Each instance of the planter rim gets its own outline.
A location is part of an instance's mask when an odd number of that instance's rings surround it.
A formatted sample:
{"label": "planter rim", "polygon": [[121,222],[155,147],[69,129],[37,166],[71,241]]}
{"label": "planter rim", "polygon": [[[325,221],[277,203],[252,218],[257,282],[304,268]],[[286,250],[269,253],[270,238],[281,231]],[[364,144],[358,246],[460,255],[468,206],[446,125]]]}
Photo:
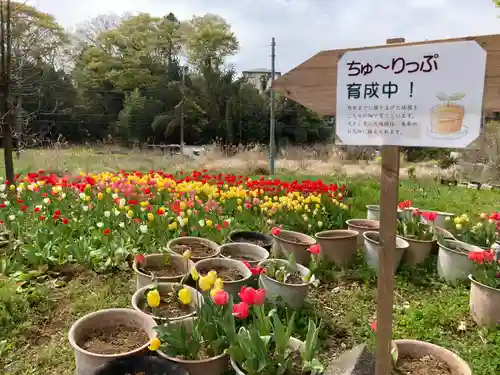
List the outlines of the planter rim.
{"label": "planter rim", "polygon": [[287,230],[281,230],[280,233],[295,235],[293,234],[299,234],[302,236],[308,237],[309,240],[310,238],[310,243],[297,243],[283,238],[279,235],[277,235],[271,234],[274,238],[287,243],[291,244],[309,246],[316,244],[316,240],[312,237],[306,234],[300,232]]}
{"label": "planter rim", "polygon": [[[363,230],[369,229],[373,230],[374,229],[379,229],[380,225],[380,222],[375,220],[365,219],[348,219],[350,220],[346,220],[346,224],[349,226],[356,228],[365,229]],[[376,224],[376,226],[372,225],[373,226],[367,226],[361,225],[360,226],[361,222],[367,223]]]}
{"label": "planter rim", "polygon": [[433,243],[437,240],[434,239],[428,240],[420,240],[406,237],[404,236],[398,235],[396,236],[404,240],[409,243],[409,242],[426,243]]}
{"label": "planter rim", "polygon": [[[409,243],[404,239],[399,236],[396,236],[396,250],[403,250],[409,247]],[[378,235],[379,235],[379,232],[377,231],[367,231],[363,233],[363,238],[373,244],[380,245],[380,242],[367,237],[367,235],[373,234],[374,233]],[[402,246],[397,246],[397,241],[399,238],[402,242],[403,241]]]}
{"label": "planter rim", "polygon": [[[228,238],[231,238],[233,235],[238,234],[247,234],[251,233],[259,235],[262,235],[262,237],[267,239],[268,241],[269,242],[265,244],[267,245],[271,245],[274,240],[275,239],[271,235],[261,232],[257,231],[243,230],[234,230],[229,233]],[[241,243],[241,241],[236,242],[239,243]]]}
{"label": "planter rim", "polygon": [[179,255],[181,254],[179,254],[172,250],[171,251],[171,246],[177,243],[185,240],[190,241],[197,241],[208,244],[208,245],[214,249],[214,253],[210,255],[206,256],[200,257],[193,256],[192,259],[207,259],[212,257],[216,257],[220,252],[220,245],[213,241],[202,237],[188,236],[182,236],[184,237],[179,237],[172,239],[168,242],[166,246],[169,251],[174,254]]}
{"label": "planter rim", "polygon": [[470,281],[476,284],[481,285],[481,286],[490,290],[492,290],[500,293],[500,289],[494,288],[486,285],[478,281],[473,278],[472,274],[469,274],[468,277]]}
{"label": "planter rim", "polygon": [[203,303],[203,296],[199,291],[192,287],[185,285],[180,282],[161,282],[156,284],[150,284],[143,287],[134,292],[131,299],[131,305],[133,306],[134,310],[138,312],[151,317],[156,320],[169,321],[181,320],[187,318],[193,317],[197,311],[194,311],[188,314],[177,317],[174,317],[170,319],[163,317],[159,317],[142,311],[138,306],[136,301],[138,301],[141,294],[143,294],[145,290],[150,288],[154,286],[158,286],[177,285],[191,289],[191,292],[196,296],[198,300],[198,304]]}
{"label": "planter rim", "polygon": [[254,244],[243,242],[229,242],[231,243],[227,243],[220,246],[220,254],[221,258],[226,259],[232,259],[223,254],[224,250],[231,247],[238,248],[239,245],[243,251],[245,247],[248,249],[250,248],[259,252],[262,253],[262,257],[260,259],[252,260],[247,261],[250,262],[258,262],[269,258],[270,256],[269,251],[267,250],[261,246]]}
{"label": "planter rim", "polygon": [[[460,252],[447,246],[446,245],[441,243],[438,240],[438,246],[443,249],[454,253],[458,255],[460,255],[466,257],[468,256],[468,253],[466,253]],[[484,250],[475,245],[468,244],[462,241],[454,239],[445,239],[444,241],[454,242],[464,244],[469,246],[476,247],[480,250],[482,251]]]}
{"label": "planter rim", "polygon": [[195,264],[194,268],[198,271],[197,266],[202,266],[206,263],[215,261],[219,261],[233,263],[233,265],[237,266],[236,269],[244,273],[243,278],[238,280],[230,281],[224,281],[224,285],[230,285],[243,282],[249,280],[252,275],[251,271],[247,268],[243,262],[237,260],[223,257],[225,258],[206,258],[199,261]]}
{"label": "planter rim", "polygon": [[419,211],[422,212],[435,212],[437,214],[445,216],[456,216],[456,214],[448,212],[433,210],[423,209]]}
{"label": "planter rim", "polygon": [[196,364],[207,363],[215,361],[220,359],[228,355],[225,353],[220,354],[217,356],[213,357],[203,360],[189,360],[181,359],[176,357],[172,357],[168,355],[164,352],[160,350],[157,350],[158,354],[159,353],[165,358],[174,362],[186,364]]}
{"label": "planter rim", "polygon": [[[332,230],[329,230],[321,231],[315,234],[316,239],[326,239],[324,240],[333,239],[343,239],[357,237],[359,234],[359,232],[353,230],[345,229],[336,229]],[[336,233],[340,235],[336,237],[329,237],[326,235],[331,233]]]}
{"label": "planter rim", "polygon": [[[134,259],[132,266],[133,271],[143,276],[147,277],[151,277],[151,275],[145,273],[140,271]],[[182,274],[178,275],[166,277],[164,276],[162,277],[156,277],[157,280],[163,280],[166,282],[170,282],[171,279],[181,277],[181,278],[186,274]],[[174,258],[181,257],[182,259],[182,255],[169,251],[168,254],[171,258]],[[150,254],[144,255],[145,259],[149,257],[161,255],[164,255],[164,253],[153,253],[155,254]],[[194,267],[194,263],[190,259],[188,262],[188,267],[189,267],[186,273],[188,273],[191,268]]]}
{"label": "planter rim", "polygon": [[450,350],[440,346],[424,341],[408,339],[400,339],[398,340],[393,340],[397,348],[398,344],[403,345],[408,345],[421,346],[426,347],[430,349],[435,349],[446,353],[452,357],[455,361],[459,363],[464,367],[470,371],[464,375],[473,375],[469,365],[459,356]]}
{"label": "planter rim", "polygon": [[[297,286],[305,286],[309,285],[315,281],[315,277],[313,274],[312,276],[308,282],[304,282],[300,284],[290,284],[284,283],[270,277],[265,274],[261,274],[260,276],[264,277],[277,283],[281,285],[294,287]],[[270,262],[274,262],[283,263],[289,264],[289,261],[282,259],[277,259],[273,258],[271,259],[267,259],[262,261],[258,264],[260,267],[264,267],[266,263]],[[306,272],[305,271],[309,272],[308,268],[302,265],[297,263],[296,265],[298,269],[301,274],[302,280],[303,278],[302,274]]]}
{"label": "planter rim", "polygon": [[112,308],[108,309],[104,309],[95,311],[83,316],[73,323],[68,333],[68,339],[72,347],[76,350],[82,353],[93,357],[115,359],[113,358],[129,356],[147,349],[150,344],[151,339],[148,339],[147,343],[131,351],[121,353],[111,354],[104,354],[94,353],[86,350],[82,348],[76,343],[74,335],[76,328],[80,324],[85,321],[94,319],[103,314],[109,312],[120,312],[137,315],[140,319],[144,319],[149,320],[153,323],[152,326],[155,326],[156,324],[153,318],[149,316],[146,316],[133,309],[125,308]]}
{"label": "planter rim", "polygon": [[380,210],[380,205],[372,204],[368,204],[370,205],[366,205],[367,210],[368,209],[375,210]]}

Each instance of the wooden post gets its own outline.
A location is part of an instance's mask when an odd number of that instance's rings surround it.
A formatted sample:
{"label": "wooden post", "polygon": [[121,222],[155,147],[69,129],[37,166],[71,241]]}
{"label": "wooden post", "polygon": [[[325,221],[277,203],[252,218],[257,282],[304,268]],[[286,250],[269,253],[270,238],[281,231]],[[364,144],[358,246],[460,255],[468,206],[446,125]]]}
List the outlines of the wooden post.
{"label": "wooden post", "polygon": [[[380,188],[380,220],[379,239],[382,246],[382,251],[379,255],[378,276],[377,305],[376,357],[376,368],[375,375],[390,375],[391,363],[392,359],[391,354],[393,306],[394,281],[396,250],[397,208],[399,181],[399,171],[400,159],[398,146],[382,146],[382,153]],[[386,44],[404,43],[404,38],[388,39]]]}

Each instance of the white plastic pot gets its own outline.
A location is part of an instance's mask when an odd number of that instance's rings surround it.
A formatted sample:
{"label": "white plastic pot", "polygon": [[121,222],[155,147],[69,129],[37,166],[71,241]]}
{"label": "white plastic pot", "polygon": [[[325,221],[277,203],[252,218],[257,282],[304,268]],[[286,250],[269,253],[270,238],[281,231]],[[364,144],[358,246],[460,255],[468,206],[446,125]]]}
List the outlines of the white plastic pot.
{"label": "white plastic pot", "polygon": [[367,220],[372,220],[379,221],[380,219],[380,206],[378,205],[368,205],[366,206],[367,212]]}
{"label": "white plastic pot", "polygon": [[[438,243],[439,247],[437,266],[437,270],[438,276],[442,277],[444,280],[450,283],[454,283],[459,280],[466,280],[473,269],[474,265],[472,261],[468,259],[468,252],[473,251],[479,252],[484,250],[478,247],[456,240],[444,240],[443,243]],[[456,250],[459,248],[466,250],[467,252]]]}
{"label": "white plastic pot", "polygon": [[[363,234],[364,238],[364,253],[365,259],[369,267],[373,269],[378,273],[379,254],[383,249],[379,241],[379,232],[372,231],[368,231]],[[394,272],[396,271],[400,263],[405,251],[409,246],[408,242],[399,237],[396,237],[396,255]]]}

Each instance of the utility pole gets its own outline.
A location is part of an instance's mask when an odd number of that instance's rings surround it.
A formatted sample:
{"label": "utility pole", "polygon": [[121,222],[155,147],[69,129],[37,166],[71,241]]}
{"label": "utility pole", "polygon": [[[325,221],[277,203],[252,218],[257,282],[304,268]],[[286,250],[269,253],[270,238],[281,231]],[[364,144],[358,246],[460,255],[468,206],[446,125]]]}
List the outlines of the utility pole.
{"label": "utility pole", "polygon": [[[274,176],[275,172],[275,147],[276,149],[275,140],[275,93],[271,88],[270,95],[270,132],[269,155],[269,166],[271,175]],[[275,77],[275,39],[273,36],[271,44],[271,86],[273,82]]]}
{"label": "utility pole", "polygon": [[180,138],[181,156],[184,156],[184,113],[185,91],[185,71],[187,67],[183,66],[182,65],[181,72],[182,81],[181,88],[182,98],[181,102],[180,113]]}

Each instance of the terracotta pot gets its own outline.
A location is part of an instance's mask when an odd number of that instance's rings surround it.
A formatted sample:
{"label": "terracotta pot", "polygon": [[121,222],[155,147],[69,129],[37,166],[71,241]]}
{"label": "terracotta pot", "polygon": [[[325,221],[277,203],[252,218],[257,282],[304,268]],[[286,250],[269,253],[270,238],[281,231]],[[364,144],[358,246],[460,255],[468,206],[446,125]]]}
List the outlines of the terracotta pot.
{"label": "terracotta pot", "polygon": [[[179,288],[185,287],[190,289],[192,294],[192,300],[191,305],[194,311],[180,316],[169,317],[169,320],[172,321],[193,317],[196,313],[196,307],[203,303],[204,299],[201,293],[195,289],[189,286],[176,283],[157,283],[156,286],[161,296],[172,291],[174,286]],[[146,285],[135,292],[132,297],[131,302],[133,308],[137,311],[148,316],[153,318],[157,323],[162,321],[167,322],[167,317],[161,317],[146,313],[139,308],[145,305],[145,298],[144,293],[150,288],[154,285]]]}
{"label": "terracotta pot", "polygon": [[202,269],[210,269],[214,268],[223,267],[230,269],[234,269],[238,271],[243,277],[241,279],[234,281],[224,281],[224,290],[235,298],[240,291],[241,287],[247,285],[252,275],[251,271],[246,267],[244,263],[236,260],[225,258],[212,258],[208,259],[201,260],[195,264],[195,268],[198,272]]}
{"label": "terracotta pot", "polygon": [[363,233],[369,231],[379,231],[379,221],[363,219],[351,219],[346,221],[349,230],[358,231],[357,242],[357,246],[362,247],[364,243]]}
{"label": "terracotta pot", "polygon": [[[303,350],[304,346],[304,342],[301,341],[293,337],[290,337],[288,345],[288,348],[292,350],[292,351],[296,351]],[[242,369],[239,366],[233,359],[231,356],[230,361],[231,365],[237,375],[246,375],[246,372]],[[262,336],[265,337],[269,337],[267,336]]]}
{"label": "terracotta pot", "polygon": [[398,350],[398,362],[407,358],[421,358],[427,355],[430,355],[448,365],[451,371],[451,375],[472,375],[472,371],[467,363],[457,355],[449,350],[431,343],[415,340],[394,340]]}
{"label": "terracotta pot", "polygon": [[321,249],[321,256],[325,259],[341,266],[348,266],[355,258],[357,251],[357,244],[358,232],[351,230],[329,230],[316,233],[315,237],[320,245]]}
{"label": "terracotta pot", "polygon": [[[99,367],[113,360],[147,353],[149,344],[152,338],[156,337],[156,333],[153,329],[156,325],[155,319],[131,309],[124,309],[116,308],[112,309],[100,310],[89,314],[77,320],[71,327],[68,334],[69,343],[74,349],[77,375],[93,375]],[[92,330],[102,328],[107,328],[120,325],[132,325],[139,327],[146,333],[150,340],[139,347],[131,351],[112,355],[92,353],[82,348],[82,341]]]}
{"label": "terracotta pot", "polygon": [[[473,251],[482,251],[482,249],[476,246],[470,245],[460,241],[454,240],[445,240],[441,243],[438,243],[439,247],[437,270],[438,276],[442,277],[446,282],[454,283],[459,280],[466,280],[468,276],[472,271],[474,266],[472,261],[468,260],[468,252]],[[467,252],[457,250],[458,248],[466,250]]]}
{"label": "terracotta pot", "polygon": [[[266,289],[266,298],[274,302],[281,302],[293,308],[298,308],[302,306],[308,293],[309,287],[315,280],[314,274],[309,281],[306,281],[302,284],[288,284],[280,282],[264,274],[259,276],[259,286]],[[289,264],[288,261],[280,259],[270,259],[259,263],[260,266],[265,268],[271,262],[275,262],[280,266]],[[309,269],[299,264],[296,264],[298,272],[300,273],[303,279],[309,274]]]}
{"label": "terracotta pot", "polygon": [[228,242],[237,242],[239,243],[244,242],[254,244],[261,247],[265,248],[268,252],[271,251],[272,247],[274,243],[274,238],[270,235],[264,233],[252,231],[234,231],[229,234],[228,238]]}
{"label": "terracotta pot", "polygon": [[[185,275],[189,273],[194,266],[194,264],[191,260],[187,261],[181,255],[173,254],[167,254],[170,258],[169,262],[178,269],[182,270],[181,274],[177,276],[167,277],[156,277],[157,283],[168,282],[173,283],[181,281]],[[135,261],[132,266],[136,276],[136,290],[152,283],[152,275],[142,272]],[[145,268],[148,267],[160,267],[165,264],[165,254],[153,254],[145,255],[145,258],[141,266]]]}
{"label": "terracotta pot", "polygon": [[[220,375],[224,374],[228,371],[229,363],[229,356],[223,353],[215,357],[203,360],[186,360],[170,356],[160,350],[157,350],[157,354],[177,364],[181,365],[184,369],[188,371],[189,375]],[[184,324],[189,329],[193,322],[193,319],[186,319],[184,320],[177,321],[172,324]]]}
{"label": "terracotta pot", "polygon": [[269,252],[264,248],[260,246],[249,243],[241,242],[235,242],[229,243],[219,246],[221,251],[220,256],[224,258],[229,259],[240,260],[237,258],[241,257],[248,258],[247,262],[253,266],[255,266],[260,262],[264,260],[269,258]]}
{"label": "terracotta pot", "polygon": [[464,117],[464,107],[460,105],[456,104],[438,104],[433,107],[431,113],[431,126],[432,132],[437,134],[448,135],[457,133],[461,131]]}
{"label": "terracotta pot", "polygon": [[436,241],[434,240],[425,241],[413,239],[413,238],[402,237],[409,245],[405,252],[403,256],[403,263],[411,266],[415,266],[425,262],[430,255],[432,249]]}
{"label": "terracotta pot", "polygon": [[174,254],[181,255],[175,252],[172,247],[176,245],[186,245],[188,246],[194,242],[200,242],[214,250],[210,255],[204,256],[197,256],[193,255],[191,259],[195,263],[200,260],[218,257],[220,253],[220,246],[216,243],[210,240],[204,238],[198,237],[192,237],[186,236],[184,237],[180,237],[170,240],[167,244],[167,249]]}
{"label": "terracotta pot", "polygon": [[[364,251],[365,259],[369,267],[373,269],[378,273],[379,254],[383,249],[379,242],[379,232],[368,231],[363,234],[364,238]],[[394,273],[398,267],[406,249],[408,248],[409,244],[404,240],[402,238],[396,237],[396,255]]]}
{"label": "terracotta pot", "polygon": [[279,235],[273,235],[275,239],[276,252],[276,256],[282,256],[288,258],[292,252],[294,253],[296,262],[303,265],[308,265],[310,261],[310,254],[307,250],[310,246],[316,243],[316,240],[310,236],[299,232],[285,230],[281,230]]}
{"label": "terracotta pot", "polygon": [[479,326],[494,326],[500,324],[500,289],[496,289],[483,284],[473,279],[473,276],[469,275],[469,279],[471,280],[470,295],[470,312],[473,319]]}

